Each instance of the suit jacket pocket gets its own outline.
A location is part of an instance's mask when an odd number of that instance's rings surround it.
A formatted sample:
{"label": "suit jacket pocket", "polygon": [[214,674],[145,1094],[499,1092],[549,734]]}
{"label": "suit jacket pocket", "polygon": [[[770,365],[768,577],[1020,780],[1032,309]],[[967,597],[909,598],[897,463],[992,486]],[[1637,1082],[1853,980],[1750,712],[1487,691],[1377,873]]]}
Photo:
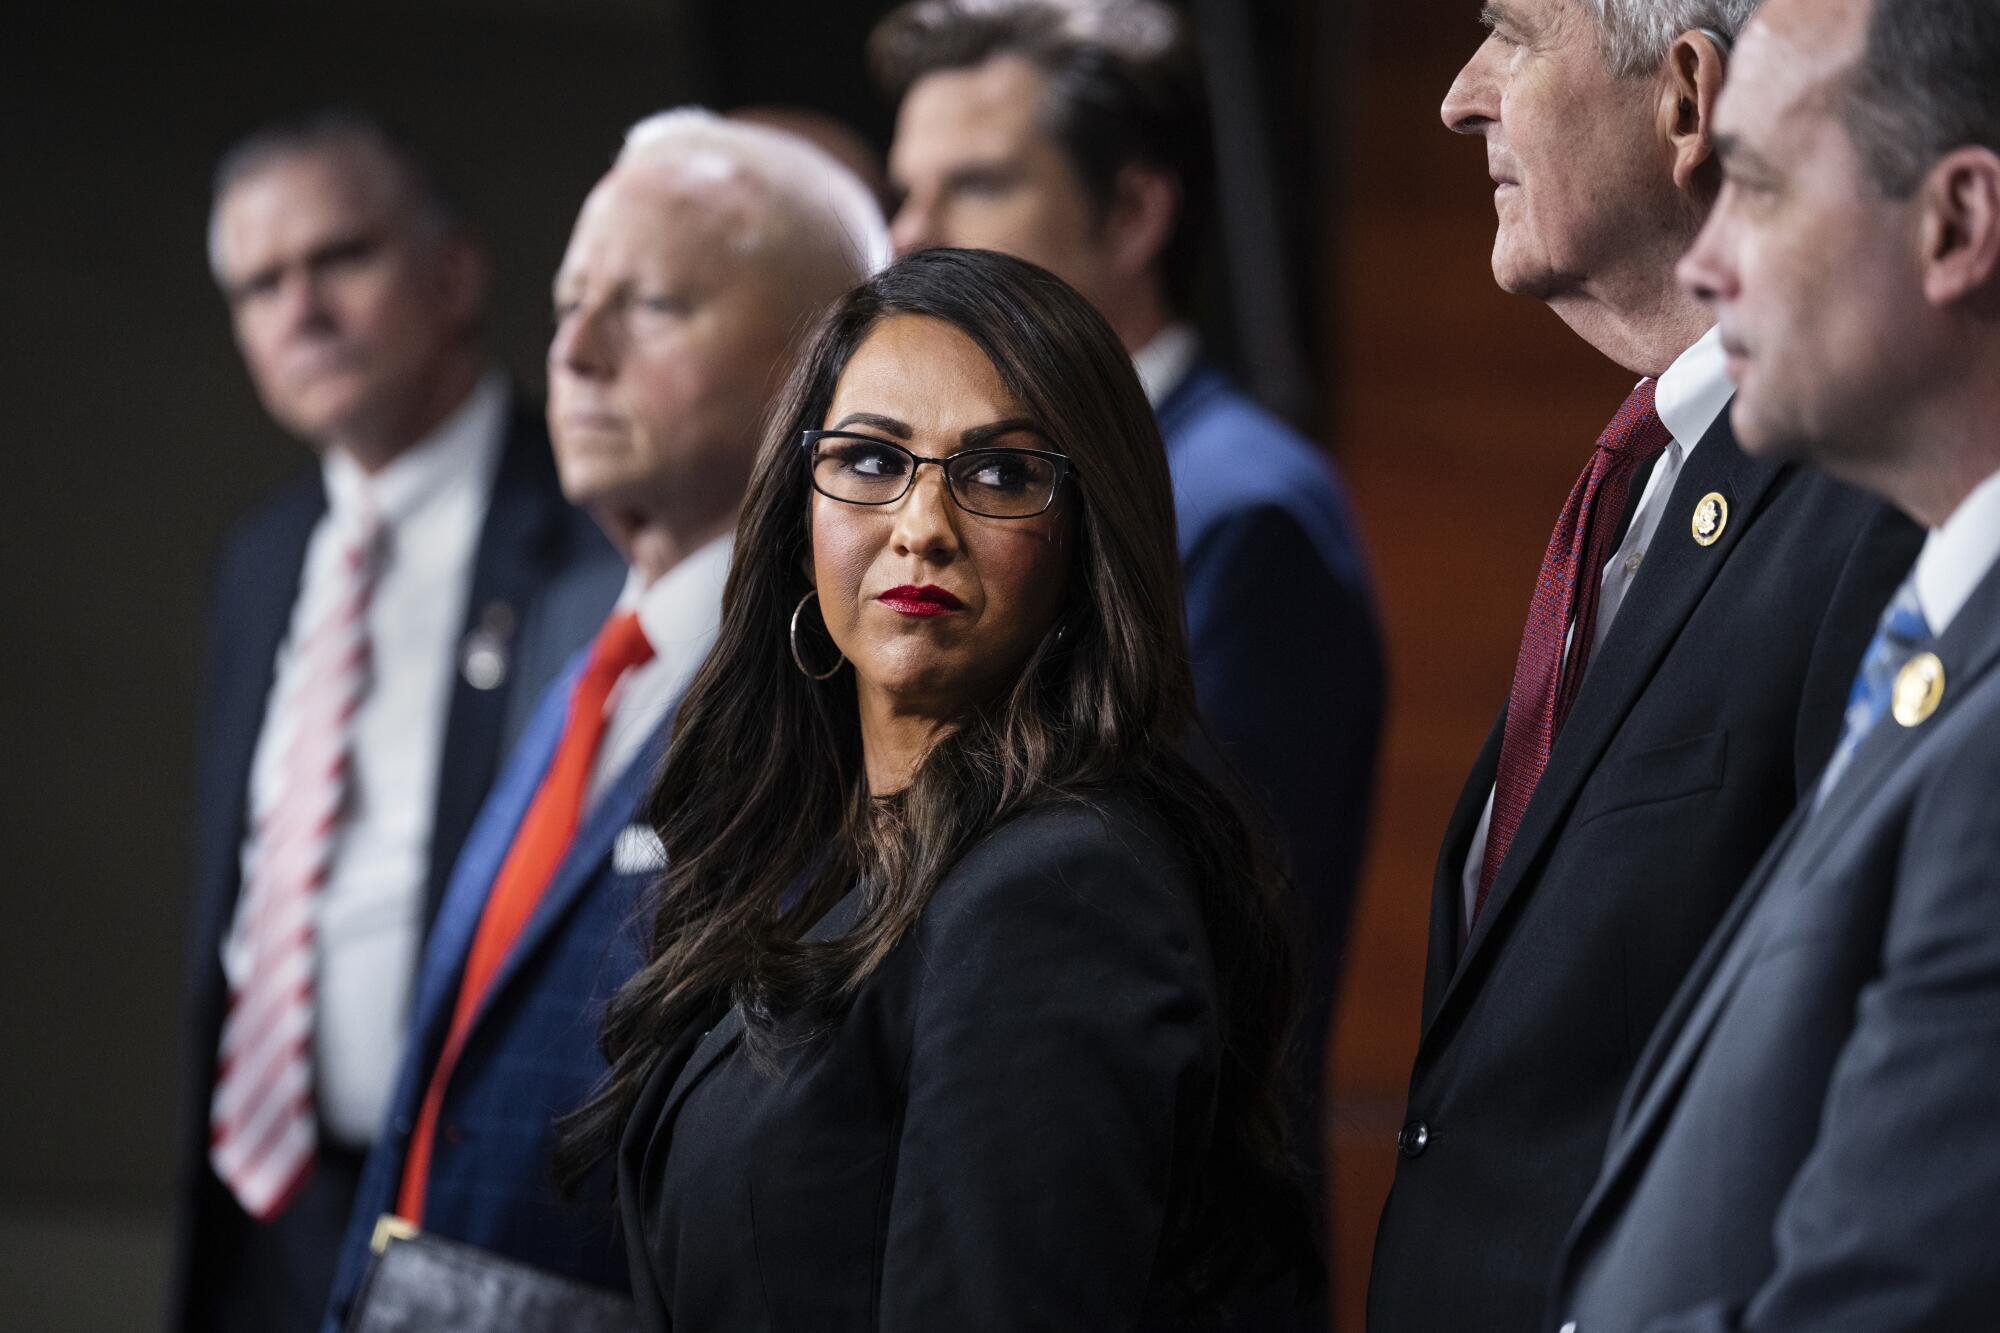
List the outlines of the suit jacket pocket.
{"label": "suit jacket pocket", "polygon": [[1722,787],[1726,769],[1726,731],[1715,731],[1615,758],[1601,764],[1585,790],[1575,818],[1575,827],[1623,811],[1706,793]]}

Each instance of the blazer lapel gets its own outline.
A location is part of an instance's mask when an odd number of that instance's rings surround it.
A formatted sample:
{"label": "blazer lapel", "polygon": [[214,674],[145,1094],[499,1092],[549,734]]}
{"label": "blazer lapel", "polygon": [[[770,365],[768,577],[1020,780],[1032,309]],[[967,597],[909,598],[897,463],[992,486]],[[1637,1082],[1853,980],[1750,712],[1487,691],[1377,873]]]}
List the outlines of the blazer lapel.
{"label": "blazer lapel", "polygon": [[[732,1005],[717,1024],[701,1037],[676,1075],[662,1107],[658,1123],[665,1124],[670,1121],[691,1089],[716,1062],[733,1049],[742,1036],[743,1020],[740,1006]],[[809,940],[836,938],[850,928],[861,910],[863,894],[854,889],[836,902],[802,938]]]}
{"label": "blazer lapel", "polygon": [[[499,761],[498,738],[505,714],[516,636],[534,595],[547,575],[562,506],[545,429],[521,403],[514,404],[475,558],[473,579],[454,664],[455,683],[450,703],[440,770],[449,779],[438,782],[425,918],[437,914],[459,849],[479,809]],[[463,669],[475,646],[505,664],[498,677],[473,678]]]}
{"label": "blazer lapel", "polygon": [[546,693],[500,781],[495,785],[465,845],[426,942],[413,1030],[416,1039],[427,1052],[443,1039],[472,942],[498,876],[528,810],[559,745],[570,701],[588,656],[580,651]]}
{"label": "blazer lapel", "polygon": [[1896,769],[1941,726],[1968,692],[2000,659],[2000,563],[1989,569],[1943,635],[1927,646],[1943,664],[1945,689],[1933,715],[1912,728],[1901,725],[1890,715],[1881,719],[1862,742],[1810,826],[1811,832],[1802,849],[1802,872],[1809,877]]}
{"label": "blazer lapel", "polygon": [[1578,1235],[1652,1139],[1655,1127],[1666,1117],[1707,1041],[1753,963],[1761,934],[1758,910],[1780,876],[1789,884],[1807,883],[1846,833],[1865,822],[1870,803],[1882,793],[1905,762],[1944,724],[1950,713],[2000,661],[2000,565],[1989,571],[1934,650],[1944,664],[1946,691],[1934,715],[1913,728],[1885,716],[1858,749],[1846,773],[1817,811],[1803,804],[1790,819],[1725,918],[1660,1023],[1635,1069],[1600,1176],[1579,1216]]}
{"label": "blazer lapel", "polygon": [[1588,1214],[1599,1194],[1608,1187],[1652,1125],[1665,1112],[1755,954],[1759,932],[1753,922],[1756,906],[1786,861],[1806,820],[1802,812],[1795,811],[1724,917],[1652,1033],[1623,1094],[1599,1183],[1582,1213]]}
{"label": "blazer lapel", "polygon": [[611,856],[618,835],[630,825],[654,779],[672,729],[676,708],[669,708],[643,746],[615,781],[603,791],[579,828],[564,859],[487,990],[473,1024],[475,1030],[494,1003],[597,879]]}
{"label": "blazer lapel", "polygon": [[1781,866],[1803,819],[1795,813],[1716,931],[1653,1032],[1622,1097],[1599,1172],[1573,1222],[1561,1252],[1557,1281],[1566,1283],[1589,1236],[1645,1147],[1652,1142],[1654,1126],[1668,1113],[1697,1056],[1755,956],[1759,931],[1753,920],[1757,903]]}
{"label": "blazer lapel", "polygon": [[309,541],[328,504],[318,471],[286,503],[274,540],[254,554],[254,567],[242,581],[241,604],[228,608],[228,632],[217,641],[205,725],[214,748],[214,767],[204,774],[202,866],[201,890],[205,909],[197,915],[199,938],[194,942],[206,976],[220,984],[219,949],[232,920],[240,885],[240,853],[246,835],[252,765],[276,676],[276,658],[289,630],[293,608],[300,591]]}
{"label": "blazer lapel", "polygon": [[[1733,550],[1753,523],[1760,501],[1783,467],[1751,459],[1739,449],[1729,428],[1726,409],[1682,468],[1641,569],[1599,651],[1594,655],[1572,709],[1461,958],[1458,975],[1481,950],[1514,893],[1563,824],[1574,799]],[[1681,528],[1700,498],[1712,492],[1722,494],[1734,518],[1711,546],[1701,547]]]}

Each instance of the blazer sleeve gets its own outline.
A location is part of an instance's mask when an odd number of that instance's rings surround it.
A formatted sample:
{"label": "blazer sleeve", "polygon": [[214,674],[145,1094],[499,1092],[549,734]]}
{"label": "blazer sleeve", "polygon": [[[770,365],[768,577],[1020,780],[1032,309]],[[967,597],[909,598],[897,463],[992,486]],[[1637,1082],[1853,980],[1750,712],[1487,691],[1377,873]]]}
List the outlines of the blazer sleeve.
{"label": "blazer sleeve", "polygon": [[1080,813],[1029,817],[974,851],[940,889],[919,929],[921,990],[913,1010],[906,1106],[885,1233],[880,1326],[885,1330],[1120,1329],[1132,1327],[1144,1313],[1172,1197],[1207,1146],[1219,1056],[1216,1017],[1207,951],[1185,871],[1146,830]]}
{"label": "blazer sleeve", "polygon": [[1817,1139],[1783,1202],[1774,1225],[1775,1268],[1763,1287],[1743,1306],[1714,1304],[1651,1324],[1647,1333],[1812,1329],[1931,1330],[1990,1328],[2000,1304],[2000,1270],[1991,1238],[1995,1206],[2000,1203],[2000,1154],[1992,1129],[2000,1120],[2000,820],[1993,818],[1992,793],[2000,783],[1994,727],[1986,724],[1926,783],[1904,836],[1894,898],[1887,911],[1881,973],[1861,991],[1853,1027],[1827,1086]]}

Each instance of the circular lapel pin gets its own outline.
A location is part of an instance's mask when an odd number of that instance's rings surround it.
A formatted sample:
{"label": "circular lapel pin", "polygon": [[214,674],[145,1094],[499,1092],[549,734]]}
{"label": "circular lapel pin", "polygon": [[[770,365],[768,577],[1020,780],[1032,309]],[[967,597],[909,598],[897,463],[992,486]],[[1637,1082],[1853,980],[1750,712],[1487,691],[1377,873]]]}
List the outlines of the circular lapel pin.
{"label": "circular lapel pin", "polygon": [[1945,685],[1944,668],[1935,653],[1925,652],[1914,656],[1899,672],[1894,683],[1892,695],[1892,713],[1898,723],[1905,727],[1915,727],[1925,722],[1933,715],[1943,696]]}
{"label": "circular lapel pin", "polygon": [[1692,536],[1699,545],[1706,547],[1714,544],[1722,536],[1728,521],[1728,502],[1722,494],[1711,491],[1699,501],[1694,511],[1691,526]]}
{"label": "circular lapel pin", "polygon": [[461,673],[467,684],[478,691],[491,691],[503,684],[508,677],[515,618],[512,608],[503,601],[493,601],[484,608],[478,625],[467,634],[460,647]]}

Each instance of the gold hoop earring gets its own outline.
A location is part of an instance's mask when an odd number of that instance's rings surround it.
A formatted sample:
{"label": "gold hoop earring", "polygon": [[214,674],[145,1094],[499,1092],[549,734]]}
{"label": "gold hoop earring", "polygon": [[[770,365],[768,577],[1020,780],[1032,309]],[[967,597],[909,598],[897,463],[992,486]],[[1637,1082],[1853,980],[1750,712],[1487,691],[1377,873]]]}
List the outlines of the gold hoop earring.
{"label": "gold hoop earring", "polygon": [[810,680],[823,681],[832,677],[846,662],[844,654],[840,655],[832,667],[823,673],[815,674],[807,666],[800,650],[797,635],[800,617],[806,605],[818,595],[816,590],[811,590],[801,598],[791,617],[788,637],[791,654],[798,670]]}

